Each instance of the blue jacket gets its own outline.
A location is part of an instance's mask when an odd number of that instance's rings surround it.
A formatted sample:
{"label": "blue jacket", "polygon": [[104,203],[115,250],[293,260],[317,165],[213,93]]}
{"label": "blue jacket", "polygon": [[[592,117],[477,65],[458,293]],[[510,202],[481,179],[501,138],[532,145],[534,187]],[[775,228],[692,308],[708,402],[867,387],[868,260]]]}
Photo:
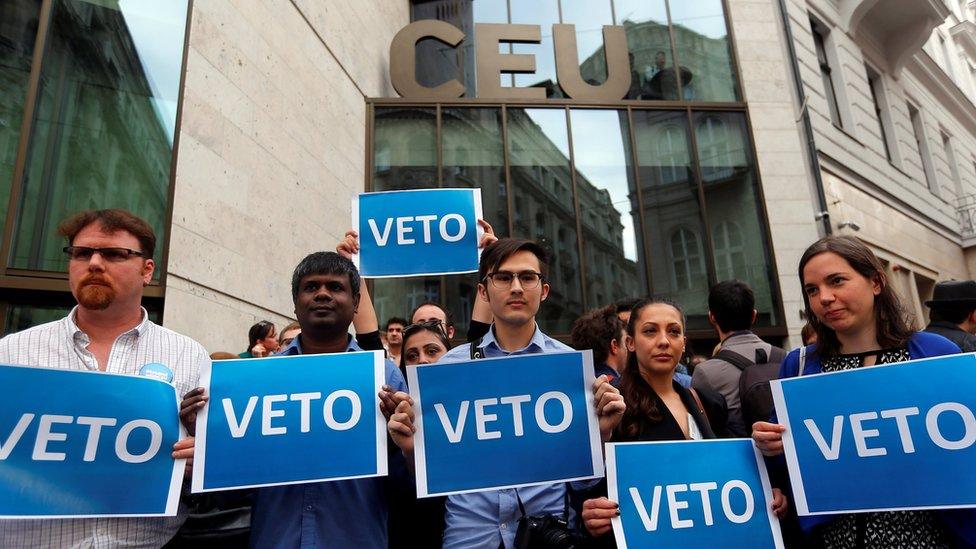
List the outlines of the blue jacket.
{"label": "blue jacket", "polygon": [[[958,547],[967,547],[976,548],[976,509],[937,510],[937,516],[957,537]],[[961,352],[958,346],[942,336],[925,332],[916,332],[909,341],[908,348],[910,360],[956,354]],[[787,356],[781,365],[779,378],[796,377],[799,369],[799,349],[794,349]],[[816,345],[807,346],[803,375],[821,373],[822,367],[819,354],[815,350]],[[808,534],[814,527],[831,522],[843,515],[819,515],[815,516],[799,517],[800,525]],[[769,460],[769,466],[779,468],[785,467],[785,460],[781,456],[774,460]]]}

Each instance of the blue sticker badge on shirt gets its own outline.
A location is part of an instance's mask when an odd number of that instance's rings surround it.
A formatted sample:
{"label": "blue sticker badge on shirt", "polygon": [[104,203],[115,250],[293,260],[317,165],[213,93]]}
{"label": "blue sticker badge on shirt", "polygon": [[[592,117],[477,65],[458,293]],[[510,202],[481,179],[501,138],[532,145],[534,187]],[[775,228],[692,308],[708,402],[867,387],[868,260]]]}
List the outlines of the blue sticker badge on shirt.
{"label": "blue sticker badge on shirt", "polygon": [[172,383],[174,375],[171,369],[160,363],[146,363],[140,370],[139,375],[168,383]]}

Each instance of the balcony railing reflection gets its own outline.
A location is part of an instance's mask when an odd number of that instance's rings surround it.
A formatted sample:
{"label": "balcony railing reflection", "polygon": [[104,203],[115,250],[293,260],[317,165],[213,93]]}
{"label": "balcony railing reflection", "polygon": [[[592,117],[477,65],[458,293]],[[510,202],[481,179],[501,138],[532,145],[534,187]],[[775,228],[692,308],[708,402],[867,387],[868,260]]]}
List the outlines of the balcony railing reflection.
{"label": "balcony railing reflection", "polygon": [[958,219],[960,224],[960,233],[964,240],[976,238],[976,194],[969,194],[958,198],[956,206]]}

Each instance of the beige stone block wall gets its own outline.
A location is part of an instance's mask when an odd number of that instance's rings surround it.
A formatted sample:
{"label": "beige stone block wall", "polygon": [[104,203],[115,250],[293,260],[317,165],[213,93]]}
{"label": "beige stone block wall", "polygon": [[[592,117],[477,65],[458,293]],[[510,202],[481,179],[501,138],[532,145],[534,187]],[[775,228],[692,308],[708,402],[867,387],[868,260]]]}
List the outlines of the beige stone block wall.
{"label": "beige stone block wall", "polygon": [[397,30],[409,22],[409,2],[384,0],[345,0],[322,2],[311,0],[211,0],[193,3],[174,200],[164,325],[198,339],[210,351],[241,351],[246,345],[246,331],[255,321],[268,318],[282,327],[293,315],[289,276],[297,262],[309,252],[332,249],[350,223],[349,199],[364,186],[366,98],[393,94],[387,72],[389,43]]}
{"label": "beige stone block wall", "polygon": [[786,323],[790,333],[791,344],[799,345],[799,332],[803,325],[799,312],[803,307],[801,288],[795,273],[799,259],[806,247],[819,237],[814,217],[817,201],[802,138],[786,44],[776,0],[729,0],[729,9],[740,65],[740,77],[750,114],[777,272],[782,295]]}

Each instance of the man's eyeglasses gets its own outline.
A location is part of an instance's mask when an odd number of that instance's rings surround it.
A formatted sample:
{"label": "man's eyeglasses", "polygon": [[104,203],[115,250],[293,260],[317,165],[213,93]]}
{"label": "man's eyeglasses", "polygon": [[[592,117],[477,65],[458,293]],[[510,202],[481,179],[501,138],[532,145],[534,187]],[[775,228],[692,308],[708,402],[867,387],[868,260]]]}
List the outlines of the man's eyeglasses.
{"label": "man's eyeglasses", "polygon": [[497,289],[506,290],[511,288],[514,281],[517,277],[521,287],[525,290],[529,290],[537,288],[544,279],[544,274],[533,271],[523,271],[518,273],[514,273],[509,271],[496,271],[486,275],[486,278],[490,280],[492,285]]}
{"label": "man's eyeglasses", "polygon": [[81,246],[66,246],[62,250],[71,260],[82,261],[90,261],[93,255],[97,253],[105,260],[109,262],[122,262],[134,257],[144,257],[144,252],[121,247],[113,247],[97,248]]}

